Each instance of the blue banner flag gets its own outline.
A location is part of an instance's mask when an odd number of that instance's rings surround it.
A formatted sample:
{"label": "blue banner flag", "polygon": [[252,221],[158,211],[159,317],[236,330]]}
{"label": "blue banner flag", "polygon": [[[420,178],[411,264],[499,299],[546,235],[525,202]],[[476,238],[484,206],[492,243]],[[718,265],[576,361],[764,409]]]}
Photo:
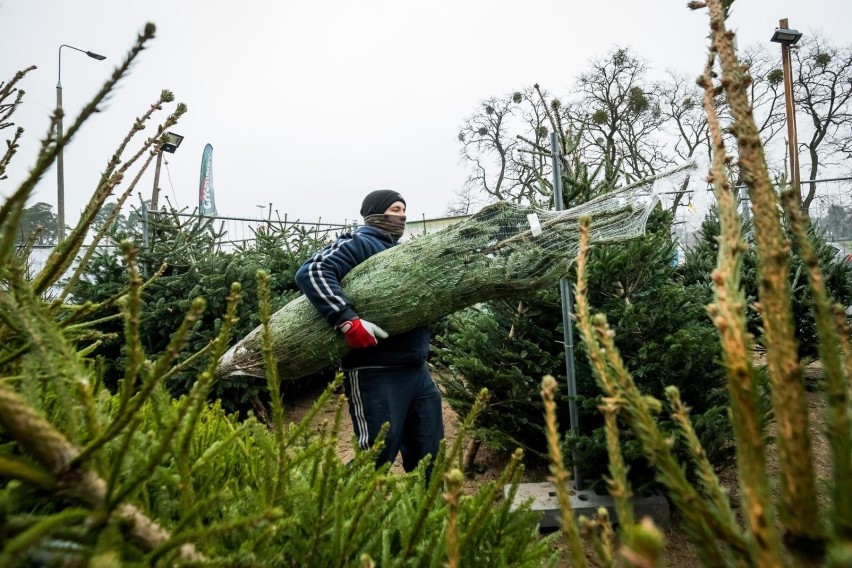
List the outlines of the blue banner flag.
{"label": "blue banner flag", "polygon": [[217,217],[213,184],[212,167],[212,157],[213,149],[212,145],[208,143],[204,148],[201,165],[199,197],[199,214]]}

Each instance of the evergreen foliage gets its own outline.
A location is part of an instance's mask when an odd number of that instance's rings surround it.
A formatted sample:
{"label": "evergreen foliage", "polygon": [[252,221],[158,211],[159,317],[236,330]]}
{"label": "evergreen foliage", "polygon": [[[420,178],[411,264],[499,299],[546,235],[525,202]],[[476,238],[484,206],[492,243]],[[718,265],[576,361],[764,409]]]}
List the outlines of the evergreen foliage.
{"label": "evergreen foliage", "polygon": [[[789,272],[789,279],[792,292],[792,308],[800,357],[812,358],[818,355],[818,337],[812,307],[812,293],[807,280],[807,268],[800,253],[800,246],[789,232],[789,225],[785,224],[785,236],[792,242]],[[710,288],[710,276],[718,255],[720,228],[718,208],[713,206],[699,229],[699,243],[686,251],[684,264],[678,269],[685,284]],[[835,250],[827,241],[823,232],[811,225],[808,230],[809,241],[813,244],[820,269],[824,275],[827,290],[833,301],[846,305],[852,304],[852,263],[838,257]],[[753,306],[758,296],[758,267],[757,252],[753,242],[742,258],[743,273],[742,283],[749,305]],[[758,312],[751,308],[747,313],[748,331],[762,344],[761,320]],[[752,234],[752,225],[748,223],[743,226],[743,234]]]}
{"label": "evergreen foliage", "polygon": [[[441,565],[538,566],[556,563],[550,540],[538,535],[536,514],[501,497],[505,483],[515,486],[521,471],[521,454],[517,452],[501,476],[472,495],[462,494],[456,464],[460,459],[461,443],[487,393],[483,392],[452,446],[440,448],[431,480],[425,479],[425,462],[412,474],[389,475],[388,465],[376,471],[374,460],[378,446],[344,465],[337,453],[337,431],[346,404],[342,397],[332,402],[341,377],[331,384],[300,423],[287,425],[270,347],[270,296],[280,290],[262,270],[256,275],[259,316],[251,316],[264,328],[264,352],[272,411],[269,427],[252,418],[242,421],[209,399],[215,369],[238,322],[241,285],[232,282],[217,314],[202,297],[186,298],[178,289],[203,294],[203,286],[189,287],[190,278],[199,279],[193,265],[214,256],[201,239],[180,244],[187,231],[176,228],[162,256],[173,263],[157,281],[143,279],[149,261],[128,239],[122,242],[123,259],[101,255],[83,282],[72,277],[62,295],[77,282],[77,294],[90,293],[90,299],[76,305],[42,299],[74,259],[107,196],[125,176],[108,169],[80,224],[54,251],[43,270],[30,282],[12,245],[28,195],[56,155],[56,145],[47,140],[28,179],[0,209],[0,314],[0,566],[290,566]],[[109,390],[104,379],[111,372],[93,352],[112,334],[100,326],[120,320],[121,376]],[[149,24],[130,55],[79,121],[92,114],[155,31]],[[231,269],[238,275],[273,260],[292,270],[296,259],[243,251],[249,260]],[[181,396],[174,399],[165,383],[192,362],[199,368]],[[158,281],[168,301],[142,300]],[[318,421],[319,412],[336,403],[334,421]],[[142,144],[138,158],[158,141],[153,137]],[[151,323],[154,312],[176,324]],[[162,134],[186,108],[158,127]],[[226,256],[215,259],[227,279]],[[180,260],[200,251],[194,263],[180,264]],[[203,346],[194,353],[187,347],[194,342]],[[140,129],[138,121],[126,142]],[[160,335],[146,337],[150,328]],[[212,320],[215,330],[203,329]]]}
{"label": "evergreen foliage", "polygon": [[[727,398],[724,388],[724,371],[718,365],[720,346],[705,307],[712,295],[708,286],[683,284],[673,262],[675,248],[670,236],[671,214],[658,209],[650,216],[646,237],[622,244],[594,246],[589,257],[590,303],[607,315],[616,334],[616,345],[631,368],[639,390],[649,396],[663,399],[666,387],[677,386],[692,414],[698,435],[713,463],[720,464],[731,458],[731,429],[726,410]],[[519,446],[533,459],[547,456],[541,421],[542,403],[536,392],[542,374],[553,374],[563,386],[566,380],[561,314],[557,289],[522,296],[517,300],[480,305],[449,317],[445,331],[436,338],[435,349],[441,362],[448,366],[452,374],[443,380],[449,402],[457,412],[466,413],[473,403],[472,392],[486,387],[492,396],[478,423],[476,434],[489,447],[504,450]],[[575,366],[578,389],[579,432],[570,432],[566,454],[579,463],[586,481],[596,483],[606,471],[608,461],[604,420],[598,409],[598,390],[584,354],[584,348],[576,338]],[[633,482],[641,486],[653,481],[654,473],[639,442],[624,435],[621,448]],[[564,389],[555,396],[560,423],[569,423]],[[674,427],[673,421],[661,417],[661,425],[668,430]]]}
{"label": "evergreen foliage", "polygon": [[[240,246],[230,251],[220,251],[217,243],[222,240],[209,218],[193,217],[188,218],[163,210],[149,226],[152,236],[150,250],[140,253],[140,261],[151,271],[158,269],[157,277],[142,290],[141,299],[145,308],[140,324],[147,352],[153,355],[162,353],[168,344],[171,335],[195,297],[204,296],[208,304],[208,311],[196,324],[188,341],[188,349],[194,352],[206,346],[218,331],[230,283],[239,282],[243,288],[245,300],[240,304],[234,329],[237,336],[244,335],[259,324],[255,273],[262,269],[273,275],[270,281],[271,305],[275,311],[299,294],[292,278],[299,266],[321,243],[312,233],[296,225],[256,232],[252,246]],[[95,255],[72,290],[74,303],[101,302],[122,291],[126,264],[118,249],[101,249]],[[245,376],[217,380],[212,393],[229,411],[246,410],[254,398],[267,399],[265,381]],[[124,341],[120,322],[105,323],[101,329],[114,335],[93,353],[104,358],[107,371],[104,382],[113,389],[126,359],[122,353]],[[140,215],[133,213],[129,223],[114,225],[109,233],[115,242],[125,238],[137,243],[145,242]],[[192,364],[169,379],[169,389],[175,396],[187,392],[200,368],[198,364]],[[331,376],[330,369],[323,374]]]}
{"label": "evergreen foliage", "polygon": [[[663,402],[643,393],[616,345],[616,334],[604,314],[590,312],[588,228],[583,226],[576,289],[578,326],[602,397],[600,408],[605,416],[609,458],[608,486],[620,520],[621,554],[636,566],[660,566],[662,541],[652,525],[634,522],[628,503],[633,494],[627,475],[617,418],[627,424],[645,452],[677,508],[701,563],[713,566],[848,566],[852,557],[852,422],[849,403],[852,351],[845,306],[831,303],[819,258],[797,188],[780,193],[790,233],[782,226],[778,195],[772,186],[748,95],[750,82],[746,67],[737,60],[733,34],[725,28],[728,4],[722,0],[690,3],[690,8],[709,10],[711,33],[710,55],[699,83],[705,93],[704,103],[714,150],[708,181],[713,184],[720,211],[720,235],[717,262],[711,274],[714,296],[708,310],[721,341],[731,420],[735,435],[739,491],[742,501],[739,514],[735,514],[691,423],[677,387],[666,388],[667,405],[697,476],[694,483],[686,477],[683,462],[676,459],[672,437],[658,424]],[[752,337],[746,325],[746,296],[742,283],[743,256],[747,251],[733,191],[725,169],[729,159],[717,110],[712,102],[721,89],[729,98],[734,123],[732,127],[750,197],[754,206],[760,315],[763,326],[773,418],[777,424],[778,472],[768,471],[759,400],[759,377],[752,359]],[[791,235],[806,268],[824,375],[819,385],[825,396],[825,424],[831,449],[830,514],[824,514],[816,493],[818,479],[810,442],[812,432],[800,358],[796,352],[789,264]],[[612,557],[611,524],[605,514],[597,523],[575,522],[565,486],[567,475],[559,449],[553,399],[556,382],[545,376],[543,387],[552,477],[562,513],[562,528],[569,542],[576,543],[580,526],[598,531],[591,536],[598,560],[610,566]],[[588,560],[575,552],[575,565],[585,566]],[[779,480],[780,491],[769,490]]]}
{"label": "evergreen foliage", "polygon": [[533,293],[519,301],[498,301],[478,305],[449,316],[433,344],[437,362],[451,371],[442,378],[446,398],[455,411],[464,415],[472,408],[478,389],[487,388],[491,396],[475,427],[474,435],[492,449],[508,452],[517,447],[523,448],[528,456],[542,460],[546,455],[543,425],[541,419],[543,408],[538,391],[538,377],[559,372],[564,366],[562,344],[553,341],[561,325],[559,299],[555,289]]}
{"label": "evergreen foliage", "polygon": [[[129,240],[122,243],[123,261],[105,261],[92,275],[106,284],[120,272],[125,283],[102,301],[77,304],[44,300],[78,253],[107,196],[125,179],[126,170],[159,142],[153,136],[129,159],[120,159],[127,143],[151,115],[138,120],[108,166],[78,226],[56,248],[42,271],[30,282],[13,246],[27,199],[56,156],[57,144],[46,139],[28,178],[0,208],[0,512],[0,566],[142,566],[355,566],[545,566],[557,563],[551,539],[539,537],[535,517],[526,506],[511,509],[523,452],[516,451],[500,477],[470,496],[462,494],[461,444],[486,403],[487,392],[480,392],[451,446],[440,449],[430,481],[422,464],[413,474],[395,475],[373,465],[374,448],[345,465],[336,455],[336,432],[345,404],[337,398],[333,421],[317,421],[319,412],[332,403],[339,376],[299,424],[286,425],[273,352],[269,275],[257,273],[258,315],[271,411],[269,426],[237,417],[208,400],[216,367],[237,324],[241,285],[231,284],[214,319],[203,320],[207,304],[201,297],[186,301],[158,354],[148,353],[142,323],[153,302],[142,299],[154,282],[142,279],[146,260]],[[619,519],[619,555],[635,567],[663,564],[663,535],[647,520],[636,522],[629,507],[633,489],[627,474],[631,447],[640,448],[677,508],[701,563],[714,566],[848,566],[852,557],[852,424],[849,405],[852,349],[845,306],[830,303],[829,286],[844,294],[849,268],[829,262],[825,247],[810,233],[796,192],[782,194],[789,232],[784,229],[746,93],[749,83],[725,24],[729,1],[691,2],[710,11],[712,49],[701,82],[715,152],[710,175],[720,206],[718,253],[711,279],[678,287],[665,220],[630,252],[623,248],[589,249],[589,219],[583,219],[577,264],[576,313],[587,363],[602,394],[594,399],[602,415],[608,465],[607,485]],[[752,362],[743,271],[747,252],[726,171],[725,141],[712,100],[721,89],[729,99],[740,160],[755,208],[756,278],[779,452],[780,495],[772,494],[761,426],[760,376]],[[718,333],[736,449],[741,508],[735,515],[680,394],[714,385],[702,359],[711,348],[692,300],[711,289],[714,297],[707,312]],[[588,538],[599,565],[615,565],[614,526],[606,509],[594,519],[577,519],[572,510],[556,415],[556,380],[547,377],[541,382],[548,458],[572,566],[589,565],[580,537]],[[800,279],[806,279],[819,355],[824,365],[825,423],[831,454],[828,512],[819,500],[800,360],[793,345]],[[537,315],[534,301],[480,307],[457,321],[458,339],[467,350],[480,349],[488,334],[516,338],[520,351],[504,341],[484,355],[517,360],[532,352],[529,372],[540,372],[553,362],[524,314]],[[114,392],[106,387],[104,360],[91,355],[110,334],[102,325],[120,320],[122,364]],[[126,72],[155,31],[149,23],[124,62],[68,131],[66,144]],[[191,363],[199,366],[184,395],[172,398],[165,383]],[[19,129],[0,161],[0,179],[21,135]],[[180,105],[157,129],[161,135],[187,110]],[[200,350],[182,359],[194,336],[209,333]],[[460,361],[485,375],[496,361]],[[790,239],[802,270],[790,271]],[[174,98],[165,90],[151,111]],[[663,373],[681,386],[660,387]],[[714,421],[714,405],[696,423]],[[592,299],[614,319],[591,311]],[[660,390],[668,402],[668,419],[661,412]],[[14,92],[0,85],[0,105]],[[696,473],[690,479],[679,449]],[[213,332],[198,329],[205,320],[214,324]],[[193,267],[176,265],[174,278]],[[487,331],[473,342],[475,325]],[[508,499],[499,498],[505,483],[510,485]],[[550,298],[532,298],[547,307]]]}
{"label": "evergreen foliage", "polygon": [[[21,366],[43,375],[60,362],[81,374],[77,379],[87,381],[65,410],[57,405],[56,391],[67,379],[42,375],[51,385],[45,390],[24,389],[20,398],[5,386],[0,393],[3,413],[0,469],[8,481],[1,493],[3,566],[24,566],[39,562],[77,567],[100,561],[172,567],[211,559],[217,566],[302,566],[307,559],[314,566],[355,565],[367,556],[384,565],[438,565],[446,559],[448,505],[438,491],[460,448],[438,456],[433,482],[426,484],[423,466],[411,475],[389,476],[387,466],[376,472],[373,451],[361,453],[348,465],[338,458],[336,434],[346,403],[338,398],[334,422],[316,425],[315,416],[331,402],[339,380],[330,385],[301,423],[287,427],[280,413],[272,431],[253,419],[241,422],[226,414],[219,404],[207,405],[211,366],[222,351],[238,299],[232,294],[215,350],[188,394],[174,401],[162,385],[169,361],[144,361],[136,391],[129,375],[119,382],[119,394],[110,394],[82,359],[50,353],[47,361],[35,361],[37,353],[16,359],[5,366],[4,375]],[[467,564],[485,562],[490,566],[536,566],[553,562],[553,551],[537,533],[537,517],[526,508],[510,511],[511,502],[501,499],[504,483],[518,482],[520,455],[499,479],[458,500],[455,513],[462,528],[457,559]],[[52,467],[26,441],[55,437],[55,443],[75,458],[69,471]],[[104,496],[66,494],[60,486],[74,482],[74,470],[82,469],[105,485]],[[136,535],[123,525],[143,521],[156,522],[158,538]],[[38,425],[9,410],[9,399],[31,412],[52,417]],[[137,328],[128,340],[127,372],[141,357]],[[195,323],[204,302],[196,301],[186,323],[174,336],[179,343]],[[77,409],[88,409],[88,419],[72,427]],[[65,342],[56,324],[49,324],[53,340]],[[129,303],[124,314],[128,318],[136,309]],[[134,507],[131,519],[123,516],[127,507]]]}

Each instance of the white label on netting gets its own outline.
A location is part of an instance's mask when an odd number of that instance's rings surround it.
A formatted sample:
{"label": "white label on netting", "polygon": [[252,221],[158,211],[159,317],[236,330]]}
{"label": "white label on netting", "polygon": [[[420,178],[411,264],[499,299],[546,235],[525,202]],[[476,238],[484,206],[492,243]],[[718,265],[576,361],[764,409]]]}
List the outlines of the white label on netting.
{"label": "white label on netting", "polygon": [[527,218],[530,226],[531,232],[534,237],[540,236],[542,234],[542,230],[540,222],[537,213],[531,213],[527,215]]}

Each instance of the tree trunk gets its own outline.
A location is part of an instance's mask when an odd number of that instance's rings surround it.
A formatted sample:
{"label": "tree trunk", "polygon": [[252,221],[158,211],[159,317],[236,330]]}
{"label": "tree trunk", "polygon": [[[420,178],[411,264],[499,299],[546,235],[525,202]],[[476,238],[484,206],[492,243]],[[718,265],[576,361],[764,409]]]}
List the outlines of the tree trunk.
{"label": "tree trunk", "polygon": [[481,446],[482,439],[477,438],[471,438],[468,443],[463,458],[462,470],[466,472],[470,471],[473,467],[476,457]]}

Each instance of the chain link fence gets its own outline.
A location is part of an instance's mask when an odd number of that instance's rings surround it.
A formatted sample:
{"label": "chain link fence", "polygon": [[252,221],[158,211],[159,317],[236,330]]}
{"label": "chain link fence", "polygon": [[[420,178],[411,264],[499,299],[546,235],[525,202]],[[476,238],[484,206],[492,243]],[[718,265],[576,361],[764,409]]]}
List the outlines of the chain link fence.
{"label": "chain link fence", "polygon": [[[838,254],[844,256],[852,253],[852,177],[838,177],[802,182],[802,192],[805,196],[812,185],[814,192],[814,197],[809,208],[809,215],[812,222],[838,250]],[[677,210],[673,227],[673,236],[682,250],[693,248],[700,238],[699,231],[701,224],[715,202],[713,190],[709,187],[687,190]],[[752,217],[748,195],[744,186],[737,188],[740,201],[740,212],[743,219],[747,220]],[[664,207],[667,200],[664,196]]]}
{"label": "chain link fence", "polygon": [[[213,249],[217,252],[233,252],[243,248],[257,246],[258,236],[275,234],[286,235],[282,242],[283,246],[287,246],[288,237],[295,239],[311,239],[319,243],[329,242],[341,234],[355,228],[357,223],[324,223],[321,219],[315,222],[305,222],[298,220],[278,219],[266,219],[239,217],[212,217],[162,210],[156,213],[150,212],[144,207],[139,212],[137,232],[140,236],[137,246],[147,249],[162,235],[169,229],[173,229],[177,226],[206,226],[209,235],[213,241]],[[50,254],[56,246],[56,242],[36,242],[27,249],[22,244],[19,248],[19,253],[28,256],[26,270],[28,277],[32,278],[44,267]],[[98,251],[107,251],[116,249],[121,245],[111,237],[105,236],[97,246]],[[85,251],[89,245],[84,245],[81,250]]]}

